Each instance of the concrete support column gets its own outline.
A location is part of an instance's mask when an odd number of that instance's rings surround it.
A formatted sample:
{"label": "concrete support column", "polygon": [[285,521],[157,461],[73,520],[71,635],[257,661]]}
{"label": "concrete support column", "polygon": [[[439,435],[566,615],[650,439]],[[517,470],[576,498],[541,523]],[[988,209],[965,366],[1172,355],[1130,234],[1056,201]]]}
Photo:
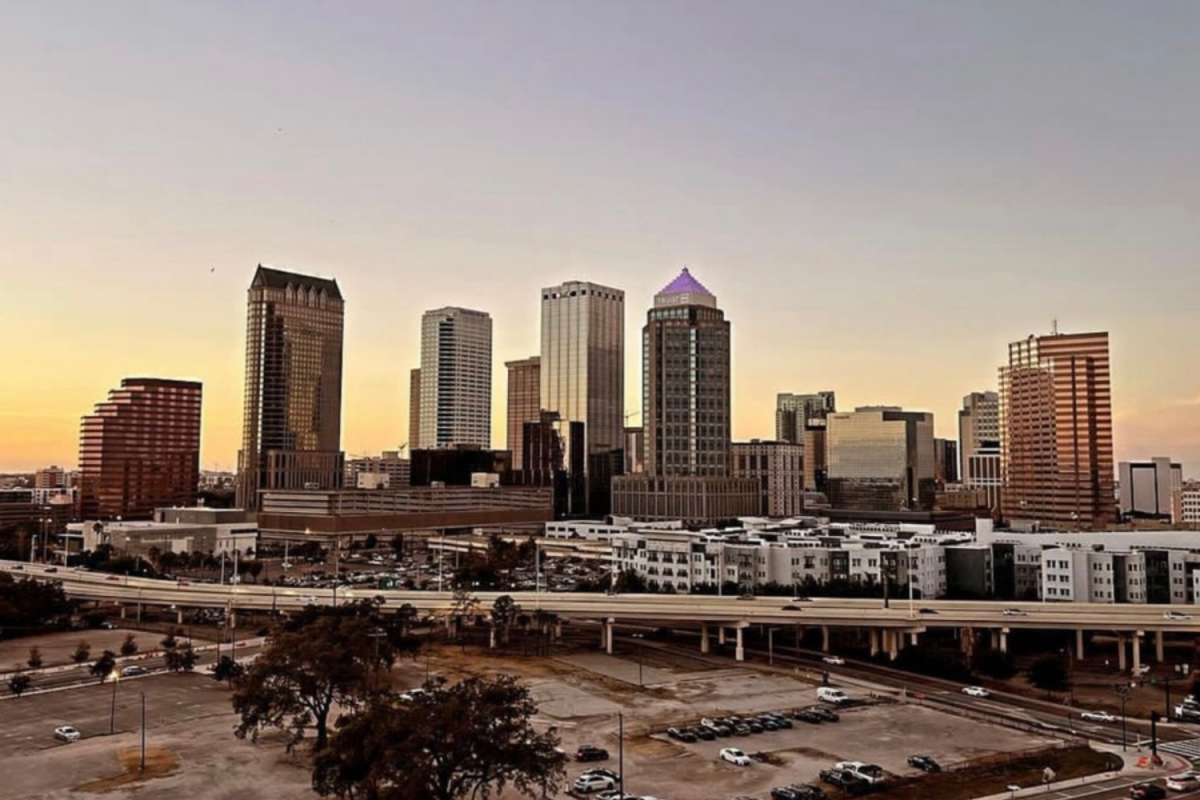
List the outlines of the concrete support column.
{"label": "concrete support column", "polygon": [[1143,635],[1143,631],[1135,631],[1132,638],[1132,666],[1134,675],[1136,676],[1140,673],[1141,659],[1141,647]]}
{"label": "concrete support column", "polygon": [[888,655],[890,660],[894,661],[898,658],[899,650],[900,635],[898,631],[890,630],[885,630],[885,638]]}
{"label": "concrete support column", "polygon": [[177,625],[184,625],[184,613],[183,609],[177,609]]}
{"label": "concrete support column", "polygon": [[989,629],[990,639],[990,649],[995,650],[999,650],[999,635],[998,631],[994,629]]}
{"label": "concrete support column", "polygon": [[718,644],[723,646],[726,642],[726,631],[724,625],[718,625]]}
{"label": "concrete support column", "polygon": [[918,632],[910,632],[910,644],[914,647],[918,645]]}
{"label": "concrete support column", "polygon": [[959,632],[959,636],[960,650],[967,658],[968,663],[971,663],[974,651],[975,641],[975,628],[962,628]]}
{"label": "concrete support column", "polygon": [[999,651],[1004,654],[1007,654],[1008,650],[1008,643],[1007,636],[1010,631],[1006,628],[999,631]]}
{"label": "concrete support column", "polygon": [[880,649],[880,631],[872,627],[869,631],[869,637],[870,655],[872,658],[876,656]]}
{"label": "concrete support column", "polygon": [[120,608],[120,619],[125,620],[127,611],[126,606],[122,605]]}
{"label": "concrete support column", "polygon": [[1126,650],[1126,636],[1123,632],[1117,635],[1118,659],[1118,666],[1120,671],[1123,672],[1127,669]]}
{"label": "concrete support column", "polygon": [[614,635],[614,619],[610,619],[606,621],[604,626],[606,642],[605,648],[607,653],[611,655],[613,653]]}
{"label": "concrete support column", "polygon": [[1161,629],[1156,631],[1155,632],[1155,659],[1157,663],[1162,663],[1164,660],[1164,633]]}
{"label": "concrete support column", "polygon": [[489,649],[495,649],[496,645],[496,630],[494,626],[490,626],[489,631]]}
{"label": "concrete support column", "polygon": [[557,640],[561,639],[562,635],[562,621],[558,619],[555,623],[554,632],[554,638]]}
{"label": "concrete support column", "polygon": [[743,628],[739,626],[736,629],[736,638],[735,661],[744,661],[743,636]]}
{"label": "concrete support column", "polygon": [[829,627],[824,625],[821,627],[822,637],[822,652],[828,653],[830,650],[830,634]]}
{"label": "concrete support column", "polygon": [[709,642],[708,623],[701,623],[700,634],[700,650],[702,654],[708,654],[710,651]]}
{"label": "concrete support column", "polygon": [[1076,660],[1084,660],[1085,656],[1084,639],[1084,630],[1080,628],[1076,630]]}

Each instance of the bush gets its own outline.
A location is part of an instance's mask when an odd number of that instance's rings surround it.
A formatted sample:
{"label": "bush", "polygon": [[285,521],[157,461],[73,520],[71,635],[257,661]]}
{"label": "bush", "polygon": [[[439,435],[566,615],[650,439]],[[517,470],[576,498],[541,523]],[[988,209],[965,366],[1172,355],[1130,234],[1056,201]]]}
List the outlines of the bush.
{"label": "bush", "polygon": [[32,647],[29,651],[29,656],[27,660],[28,666],[32,669],[38,669],[42,667],[43,661],[39,647]]}
{"label": "bush", "polygon": [[120,648],[120,654],[127,657],[134,655],[138,652],[138,646],[135,638],[132,634],[128,634],[125,639]]}
{"label": "bush", "polygon": [[1028,672],[1028,677],[1031,684],[1036,687],[1048,691],[1066,691],[1071,687],[1067,668],[1062,659],[1057,656],[1049,655],[1040,658],[1032,664]]}
{"label": "bush", "polygon": [[90,645],[85,641],[81,641],[72,655],[72,660],[77,664],[81,664],[88,660],[90,653]]}
{"label": "bush", "polygon": [[986,650],[977,654],[973,666],[978,673],[997,680],[1006,680],[1016,675],[1018,672],[1011,656],[996,650]]}

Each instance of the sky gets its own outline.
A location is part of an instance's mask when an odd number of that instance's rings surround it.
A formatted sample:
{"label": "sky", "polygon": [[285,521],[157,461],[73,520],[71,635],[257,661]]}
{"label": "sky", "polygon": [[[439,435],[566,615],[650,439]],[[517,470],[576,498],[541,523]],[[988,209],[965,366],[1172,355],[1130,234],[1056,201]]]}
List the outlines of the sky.
{"label": "sky", "polygon": [[734,438],[773,437],[776,392],[836,389],[840,408],[883,403],[934,412],[938,436],[955,437],[962,395],[995,388],[1008,343],[1038,332],[1110,331],[1117,459],[1170,455],[1200,474],[1200,237],[1200,4],[1193,2],[859,2],[560,2],[45,2],[0,5],[0,472],[77,463],[79,419],[129,375],[203,380],[203,467],[233,469],[241,432],[246,290],[258,262],[337,279],[347,300],[342,447],[353,456],[397,447],[407,439],[408,371],[418,363],[420,313],[448,304],[483,309],[494,316],[493,443],[504,445],[505,361],[537,354],[540,288],[570,279],[595,280],[627,291],[627,413],[640,409],[640,330],[653,295],[686,265],[716,294],[734,328]]}

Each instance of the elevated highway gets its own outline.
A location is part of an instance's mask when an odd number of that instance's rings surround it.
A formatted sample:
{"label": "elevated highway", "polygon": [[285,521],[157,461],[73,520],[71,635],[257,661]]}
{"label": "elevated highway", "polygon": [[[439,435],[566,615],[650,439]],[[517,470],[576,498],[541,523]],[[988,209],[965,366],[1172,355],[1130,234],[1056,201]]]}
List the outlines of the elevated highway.
{"label": "elevated highway", "polygon": [[[973,641],[978,631],[988,631],[994,647],[1007,651],[1007,635],[1014,630],[1073,630],[1081,659],[1085,631],[1111,632],[1118,640],[1120,670],[1126,669],[1126,649],[1131,651],[1134,670],[1140,665],[1140,648],[1125,645],[1153,636],[1157,659],[1162,660],[1164,634],[1200,634],[1200,613],[1194,616],[1176,606],[1072,603],[1007,603],[992,601],[892,600],[888,608],[879,599],[812,598],[795,602],[788,598],[760,596],[752,599],[706,595],[664,595],[534,592],[476,592],[482,612],[498,597],[506,593],[527,612],[542,610],[562,620],[586,620],[601,623],[604,646],[611,650],[613,624],[623,621],[700,628],[702,651],[708,651],[708,631],[714,627],[721,642],[732,629],[740,658],[742,630],[750,625],[820,627],[827,651],[830,628],[867,628],[873,652],[884,651],[895,657],[906,640],[916,645],[920,634],[932,629],[960,629]],[[407,604],[430,615],[444,616],[454,608],[452,593],[348,587],[332,589],[216,584],[128,577],[68,568],[0,561],[0,572],[60,581],[68,597],[85,600],[171,607],[179,609],[220,608],[232,611],[294,611],[310,604],[331,604],[376,597],[391,611]]]}

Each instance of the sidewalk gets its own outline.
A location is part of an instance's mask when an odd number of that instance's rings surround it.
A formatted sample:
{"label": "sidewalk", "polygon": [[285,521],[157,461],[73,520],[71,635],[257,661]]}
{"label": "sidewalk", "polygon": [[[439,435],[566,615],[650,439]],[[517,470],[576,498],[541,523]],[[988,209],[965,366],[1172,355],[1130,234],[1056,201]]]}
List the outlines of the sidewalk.
{"label": "sidewalk", "polygon": [[[1094,784],[1098,784],[1120,779],[1127,781],[1126,785],[1161,778],[1190,768],[1191,764],[1180,756],[1162,753],[1163,765],[1159,767],[1148,766],[1150,754],[1147,748],[1143,753],[1132,750],[1122,752],[1120,746],[1097,742],[1088,742],[1095,750],[1114,754],[1122,758],[1124,764],[1120,771],[1108,772],[1046,784],[1041,784],[1021,788],[1013,792],[1006,792],[975,798],[973,800],[1003,800],[1051,794]],[[1109,786],[1097,789],[1094,793],[1109,792],[1118,787]],[[1090,793],[1070,792],[1073,798],[1087,797]],[[1147,761],[1147,766],[1139,766],[1139,761],[1142,757]]]}

